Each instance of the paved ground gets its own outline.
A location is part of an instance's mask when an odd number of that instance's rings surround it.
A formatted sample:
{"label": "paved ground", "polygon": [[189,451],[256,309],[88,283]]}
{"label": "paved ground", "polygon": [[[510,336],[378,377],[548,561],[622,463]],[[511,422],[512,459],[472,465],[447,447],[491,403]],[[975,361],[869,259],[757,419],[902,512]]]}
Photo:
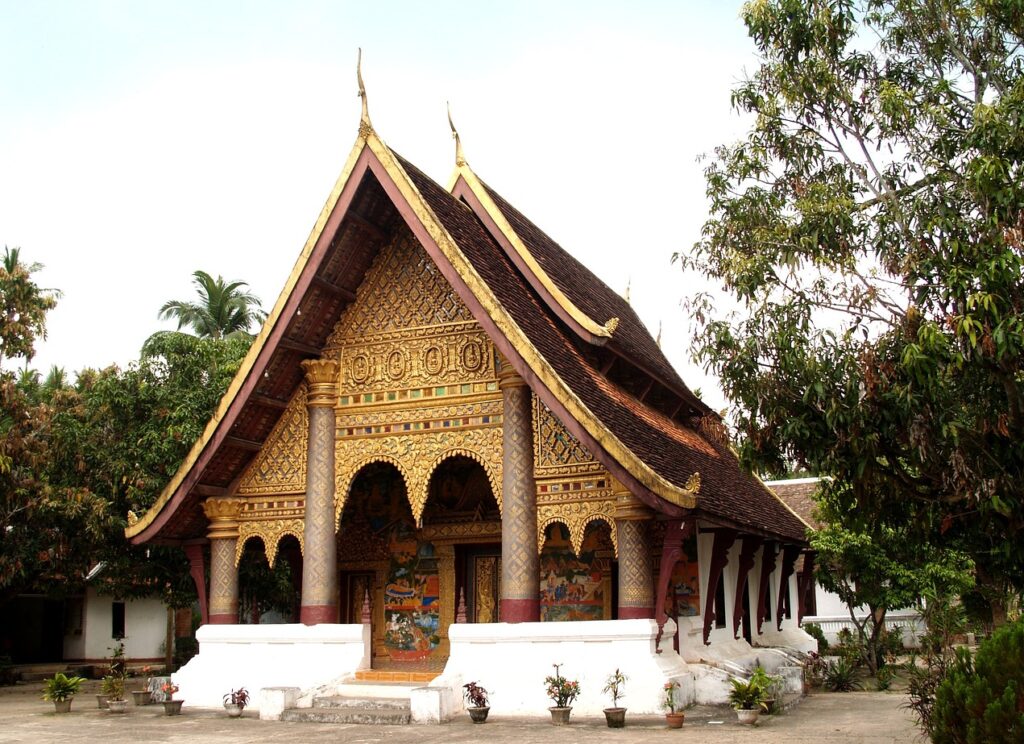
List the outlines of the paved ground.
{"label": "paved ground", "polygon": [[764,744],[848,744],[915,743],[921,741],[908,713],[900,707],[906,697],[899,693],[862,692],[839,694],[818,693],[805,698],[779,716],[763,717],[755,729],[737,724],[731,710],[703,707],[690,710],[682,730],[667,730],[661,718],[628,718],[625,730],[608,729],[601,719],[574,719],[568,728],[555,728],[547,721],[493,718],[483,725],[474,725],[463,719],[443,726],[380,727],[272,722],[260,722],[254,712],[247,711],[241,720],[228,720],[223,712],[185,708],[181,717],[165,717],[161,706],[130,707],[124,716],[97,710],[94,696],[98,683],[91,681],[75,699],[71,714],[55,715],[52,704],[40,699],[41,684],[37,682],[0,688],[0,742],[44,742],[152,743],[174,741],[205,744],[253,744],[258,742],[287,741],[296,744],[324,742],[407,744],[428,744],[432,742],[480,742],[507,744],[622,742],[635,743],[714,740],[715,744],[751,743]]}

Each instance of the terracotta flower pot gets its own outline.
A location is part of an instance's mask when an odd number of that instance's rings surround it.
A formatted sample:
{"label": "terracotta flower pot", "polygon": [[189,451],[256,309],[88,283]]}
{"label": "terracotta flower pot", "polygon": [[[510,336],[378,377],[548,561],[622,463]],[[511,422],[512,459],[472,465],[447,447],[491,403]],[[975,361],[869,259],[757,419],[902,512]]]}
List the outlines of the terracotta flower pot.
{"label": "terracotta flower pot", "polygon": [[669,728],[682,728],[685,718],[685,713],[681,712],[670,712],[665,714],[667,724]]}
{"label": "terracotta flower pot", "polygon": [[486,721],[489,711],[489,706],[485,707],[471,707],[467,708],[468,712],[473,723],[482,723]]}
{"label": "terracotta flower pot", "polygon": [[549,710],[551,714],[553,725],[559,726],[568,725],[572,708],[570,707],[550,707]]}
{"label": "terracotta flower pot", "polygon": [[126,699],[118,700],[112,699],[108,701],[108,708],[111,713],[122,714],[126,712],[128,702]]}
{"label": "terracotta flower pot", "polygon": [[180,715],[183,702],[183,700],[172,700],[164,700],[163,704],[165,715],[171,716],[174,715]]}
{"label": "terracotta flower pot", "polygon": [[131,692],[134,705],[139,706],[149,705],[152,701],[152,696],[149,690],[134,690]]}
{"label": "terracotta flower pot", "polygon": [[615,707],[617,708],[607,708],[603,711],[606,717],[607,726],[610,728],[623,728],[625,724],[625,720],[626,708]]}

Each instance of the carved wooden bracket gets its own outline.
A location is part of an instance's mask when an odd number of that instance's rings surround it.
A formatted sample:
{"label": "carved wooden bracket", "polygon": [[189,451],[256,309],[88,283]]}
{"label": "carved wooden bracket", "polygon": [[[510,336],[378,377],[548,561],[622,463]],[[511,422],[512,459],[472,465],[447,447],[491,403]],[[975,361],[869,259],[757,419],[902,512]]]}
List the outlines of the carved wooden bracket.
{"label": "carved wooden bracket", "polygon": [[198,597],[202,624],[208,624],[209,620],[207,601],[207,595],[205,575],[204,544],[200,543],[190,543],[183,546],[190,563],[190,573],[195,585]]}
{"label": "carved wooden bracket", "polygon": [[801,551],[801,547],[794,545],[785,545],[783,548],[783,558],[781,572],[779,591],[779,600],[776,606],[776,628],[780,630],[786,611],[790,609],[790,596],[787,591],[788,581],[794,570],[796,560]]}
{"label": "carved wooden bracket", "polygon": [[733,617],[733,624],[734,638],[738,638],[740,626],[744,613],[743,593],[746,589],[746,580],[750,570],[754,564],[754,556],[757,550],[763,543],[763,538],[748,535],[743,537],[741,550],[738,561],[738,572]]}
{"label": "carved wooden bracket", "polygon": [[798,623],[801,622],[806,613],[807,598],[808,592],[813,591],[814,583],[814,565],[815,553],[811,551],[804,552],[804,567],[798,582]]}
{"label": "carved wooden bracket", "polygon": [[656,648],[660,642],[663,634],[664,626],[668,618],[665,608],[668,587],[673,569],[683,553],[683,543],[692,532],[694,522],[681,520],[669,520],[667,524],[664,538],[658,577],[658,583],[656,599],[656,618],[658,625],[658,631],[656,639]]}
{"label": "carved wooden bracket", "polygon": [[725,607],[717,608],[716,603],[717,586],[724,568],[728,561],[728,553],[736,539],[736,531],[729,529],[719,529],[715,531],[709,571],[703,622],[703,645],[709,645],[709,637],[712,623],[717,613],[724,612]]}
{"label": "carved wooden bracket", "polygon": [[764,620],[767,619],[768,614],[766,605],[770,589],[769,584],[770,576],[775,567],[778,550],[778,543],[773,541],[764,542],[762,554],[761,569],[758,592],[758,601],[756,614],[757,622],[757,633],[760,634]]}

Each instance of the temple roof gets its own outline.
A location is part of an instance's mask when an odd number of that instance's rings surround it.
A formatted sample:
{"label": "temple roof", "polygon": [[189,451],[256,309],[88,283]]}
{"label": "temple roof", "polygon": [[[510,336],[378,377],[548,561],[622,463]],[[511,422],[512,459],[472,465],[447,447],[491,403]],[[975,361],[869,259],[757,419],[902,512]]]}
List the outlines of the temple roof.
{"label": "temple roof", "polygon": [[200,503],[209,496],[227,494],[265,440],[303,376],[299,362],[318,355],[335,322],[352,299],[374,255],[404,221],[505,358],[563,423],[621,483],[654,510],[672,518],[694,514],[712,523],[801,543],[806,525],[756,478],[744,472],[727,443],[709,433],[722,427],[716,416],[685,386],[629,305],[462,164],[447,191],[387,147],[368,125],[361,128],[357,142],[281,294],[206,430],[149,512],[125,531],[134,542],[174,542],[203,536],[206,527]]}

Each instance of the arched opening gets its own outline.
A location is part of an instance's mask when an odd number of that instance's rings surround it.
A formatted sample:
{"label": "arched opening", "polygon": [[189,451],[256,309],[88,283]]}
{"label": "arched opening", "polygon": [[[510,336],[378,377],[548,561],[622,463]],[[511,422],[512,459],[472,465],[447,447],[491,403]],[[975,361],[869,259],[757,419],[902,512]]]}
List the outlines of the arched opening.
{"label": "arched opening", "polygon": [[612,619],[614,602],[613,591],[613,573],[614,550],[609,526],[603,521],[593,521],[586,526],[578,556],[574,551],[568,527],[560,522],[551,523],[546,529],[544,544],[540,555],[541,621],[564,621]]}
{"label": "arched opening", "polygon": [[340,520],[338,539],[342,622],[359,623],[369,619],[372,627],[374,667],[387,667],[390,663],[422,662],[430,658],[439,646],[439,583],[437,561],[433,546],[416,527],[410,507],[405,480],[394,465],[383,461],[365,465],[353,479]]}
{"label": "arched opening", "polygon": [[428,487],[428,496],[423,515],[423,530],[449,559],[441,562],[440,586],[451,588],[447,595],[452,607],[442,609],[441,637],[446,637],[448,624],[452,622],[487,623],[499,621],[500,580],[501,576],[500,511],[486,472],[480,463],[468,456],[454,455],[442,461],[433,471]]}
{"label": "arched opening", "polygon": [[277,560],[272,568],[268,563],[266,549],[262,539],[254,536],[249,538],[244,545],[238,565],[239,581],[239,622],[243,624],[269,624],[291,622],[298,603],[298,597],[291,564],[286,560]]}

